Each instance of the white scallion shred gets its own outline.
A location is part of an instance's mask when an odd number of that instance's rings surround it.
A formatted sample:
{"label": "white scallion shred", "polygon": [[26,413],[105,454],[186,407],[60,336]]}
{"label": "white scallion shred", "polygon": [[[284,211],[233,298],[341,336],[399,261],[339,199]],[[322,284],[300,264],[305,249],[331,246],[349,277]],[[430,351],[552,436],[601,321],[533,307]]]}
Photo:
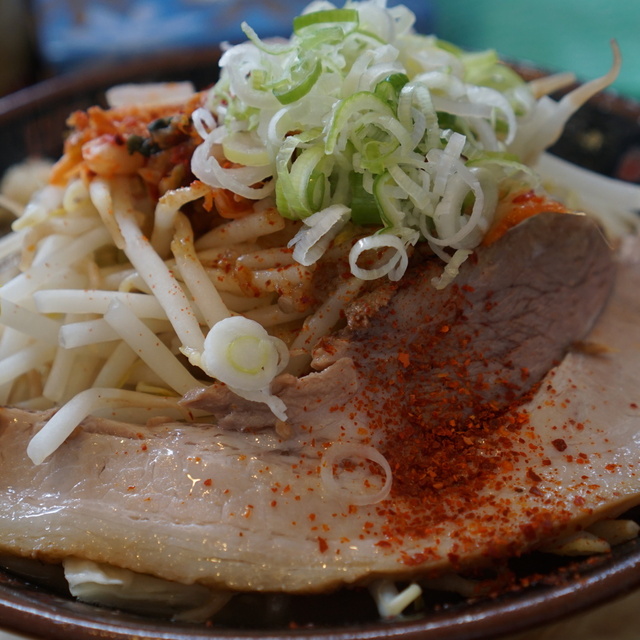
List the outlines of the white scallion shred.
{"label": "white scallion shred", "polygon": [[[359,239],[350,252],[349,260],[352,273],[357,277],[363,280],[372,280],[387,275],[391,281],[398,281],[404,273],[408,264],[408,254],[405,244],[401,238],[391,233],[384,233]],[[364,268],[358,265],[359,256],[370,250],[385,250],[386,255],[373,268]],[[413,241],[417,240],[417,234],[413,234]]]}
{"label": "white scallion shred", "polygon": [[[350,504],[361,505],[377,504],[387,498],[391,490],[393,473],[387,459],[374,447],[367,445],[346,442],[338,444],[334,443],[325,453],[320,470],[320,476],[327,491]],[[350,479],[350,485],[343,485],[336,472],[341,462],[348,459],[352,461],[357,460],[374,462],[383,472],[380,489],[371,491],[372,475],[367,466],[364,479],[359,474],[353,473],[347,474],[355,477]]]}
{"label": "white scallion shred", "polygon": [[596,78],[579,86],[567,94],[558,103],[544,96],[535,104],[522,126],[520,133],[510,146],[509,151],[518,154],[528,165],[536,162],[542,152],[557,141],[570,117],[592,97],[612,84],[618,76],[621,66],[621,55],[617,43],[612,40],[613,63],[609,71],[600,78]]}

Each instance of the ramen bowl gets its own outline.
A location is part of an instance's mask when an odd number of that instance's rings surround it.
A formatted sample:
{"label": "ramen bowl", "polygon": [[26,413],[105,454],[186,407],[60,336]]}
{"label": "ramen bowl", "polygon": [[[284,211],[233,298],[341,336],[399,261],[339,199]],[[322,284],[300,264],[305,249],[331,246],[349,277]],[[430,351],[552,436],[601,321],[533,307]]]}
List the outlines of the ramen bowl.
{"label": "ramen bowl", "polygon": [[[611,553],[577,560],[536,553],[512,560],[508,568],[514,577],[506,591],[469,599],[439,591],[425,591],[419,604],[398,618],[382,621],[366,589],[345,589],[330,595],[304,596],[242,594],[234,598],[210,624],[180,623],[93,606],[77,601],[70,596],[58,567],[45,566],[27,569],[9,561],[0,572],[0,625],[35,638],[116,639],[130,638],[192,640],[219,638],[253,639],[298,638],[325,640],[372,640],[383,637],[407,640],[493,638],[533,627],[578,612],[640,587],[640,543],[637,539],[615,547]],[[105,104],[105,89],[122,82],[192,80],[198,89],[206,87],[215,77],[219,52],[210,49],[166,54],[115,67],[107,67],[55,78],[0,99],[0,172],[29,156],[56,157],[61,151],[65,121],[70,112],[96,104]],[[551,151],[560,157],[606,176],[640,183],[640,106],[619,96],[608,94],[591,101],[569,122],[564,134]],[[519,70],[527,77],[539,76],[539,71],[522,65]],[[640,509],[635,509],[624,516],[640,522]]]}

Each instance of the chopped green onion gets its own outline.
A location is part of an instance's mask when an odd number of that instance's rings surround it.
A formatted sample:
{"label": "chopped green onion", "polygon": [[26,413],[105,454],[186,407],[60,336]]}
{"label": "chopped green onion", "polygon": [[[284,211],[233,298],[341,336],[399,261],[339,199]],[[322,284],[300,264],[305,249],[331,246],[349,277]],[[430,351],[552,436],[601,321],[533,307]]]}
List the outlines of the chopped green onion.
{"label": "chopped green onion", "polygon": [[317,81],[322,71],[322,64],[321,60],[317,60],[312,68],[309,66],[313,63],[309,60],[303,60],[299,67],[293,69],[291,80],[283,83],[273,89],[273,93],[281,104],[287,105],[299,100],[303,97],[308,94]]}
{"label": "chopped green onion", "polygon": [[322,204],[324,201],[326,192],[327,180],[326,176],[322,171],[315,170],[310,173],[306,189],[306,199],[312,211],[318,211],[322,208]]}
{"label": "chopped green onion", "polygon": [[266,43],[260,39],[255,30],[248,25],[248,23],[243,21],[241,24],[241,28],[248,39],[256,45],[260,50],[272,55],[280,55],[291,52],[294,48],[294,44],[290,42],[283,43],[279,41]]}
{"label": "chopped green onion", "polygon": [[295,17],[293,21],[293,30],[295,34],[305,28],[314,25],[328,23],[353,23],[357,25],[359,21],[358,11],[354,9],[329,9],[305,14]]}
{"label": "chopped green onion", "polygon": [[385,225],[390,228],[399,228],[403,226],[405,214],[399,206],[398,199],[393,197],[391,189],[397,185],[388,171],[376,177],[373,184],[373,193],[380,216]]}
{"label": "chopped green onion", "polygon": [[304,51],[308,51],[322,47],[324,45],[332,45],[339,46],[344,38],[344,29],[337,25],[330,25],[328,26],[319,26],[315,29],[310,29],[305,31],[304,36],[300,41],[300,48]]}
{"label": "chopped green onion", "polygon": [[[283,217],[305,221],[317,214],[326,215],[334,205],[347,207],[351,222],[360,225],[379,225],[406,247],[420,236],[445,262],[456,249],[473,250],[489,227],[497,193],[507,189],[514,176],[531,188],[537,183],[534,174],[526,166],[548,145],[571,112],[592,92],[611,82],[620,63],[616,54],[612,72],[552,107],[547,100],[539,102],[530,87],[491,51],[469,53],[436,37],[417,34],[412,29],[415,16],[402,4],[388,9],[385,2],[350,0],[342,9],[328,3],[311,4],[294,22],[290,40],[264,43],[249,26],[243,26],[249,41],[226,50],[220,60],[222,72],[207,105],[218,126],[204,132],[206,152],[194,154],[194,174],[206,183],[257,199],[275,194],[276,207]],[[241,167],[223,171],[216,163],[220,148]],[[319,228],[304,235],[309,242]]]}
{"label": "chopped green onion", "polygon": [[239,316],[232,316],[217,322],[209,331],[204,343],[204,350],[201,356],[201,365],[207,374],[236,389],[249,390],[263,390],[284,367],[283,360],[289,351],[279,339],[269,335],[265,329],[255,321]]}
{"label": "chopped green onion", "polygon": [[289,194],[292,204],[291,208],[297,217],[305,217],[312,214],[314,211],[312,204],[309,200],[309,183],[313,175],[318,173],[316,168],[324,158],[324,149],[319,145],[304,150],[296,159],[292,165],[289,173],[289,177],[291,190]]}
{"label": "chopped green onion", "polygon": [[456,56],[456,57],[460,57],[464,52],[461,48],[448,41],[440,39],[436,39],[436,46],[440,49]]}
{"label": "chopped green onion", "polygon": [[380,225],[382,222],[379,209],[374,196],[366,191],[363,185],[363,175],[354,171],[350,173],[351,201],[351,218],[354,223],[358,225]]}
{"label": "chopped green onion", "polygon": [[258,138],[252,132],[238,131],[227,137],[223,140],[222,147],[225,156],[229,161],[247,166],[264,166],[270,163],[270,156],[267,150]]}
{"label": "chopped green onion", "polygon": [[258,374],[266,368],[269,362],[272,351],[270,342],[253,335],[240,335],[232,340],[227,347],[226,355],[229,363],[235,370],[241,373],[253,375]]}
{"label": "chopped green onion", "polygon": [[401,89],[410,81],[407,75],[403,73],[396,73],[389,76],[377,84],[374,90],[374,94],[389,105],[395,111],[397,107],[398,99]]}
{"label": "chopped green onion", "polygon": [[340,134],[345,131],[348,121],[355,115],[362,112],[372,112],[387,115],[393,118],[394,114],[389,105],[374,94],[370,92],[363,91],[354,94],[342,101],[336,110],[329,127],[329,132],[326,139],[325,148],[326,153],[333,153]]}

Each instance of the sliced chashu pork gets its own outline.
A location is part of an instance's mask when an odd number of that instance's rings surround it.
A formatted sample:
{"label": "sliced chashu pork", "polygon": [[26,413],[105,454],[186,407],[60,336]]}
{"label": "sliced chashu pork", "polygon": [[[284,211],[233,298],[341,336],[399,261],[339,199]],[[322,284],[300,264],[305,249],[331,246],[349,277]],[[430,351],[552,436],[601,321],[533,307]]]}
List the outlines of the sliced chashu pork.
{"label": "sliced chashu pork", "polygon": [[[581,215],[541,214],[512,230],[508,237],[490,247],[484,247],[464,263],[453,285],[438,291],[430,284],[443,268],[436,261],[411,268],[396,288],[386,285],[356,300],[347,311],[348,327],[317,345],[312,365],[321,372],[300,379],[282,375],[272,389],[288,405],[289,426],[335,438],[336,409],[348,406],[347,397],[357,392],[367,400],[360,405],[376,405],[376,415],[385,423],[398,414],[404,424],[406,413],[422,413],[429,422],[456,419],[490,403],[497,410],[504,408],[532,388],[565,355],[568,345],[586,336],[609,294],[615,273],[610,252],[596,224]],[[275,419],[267,406],[243,400],[221,385],[188,394],[185,403],[189,407],[211,411],[222,427],[242,429],[276,425]],[[384,430],[378,425],[373,437],[382,436]]]}
{"label": "sliced chashu pork", "polygon": [[[640,400],[637,365],[640,348],[640,284],[639,243],[622,254],[614,295],[589,338],[602,347],[595,356],[589,350],[572,352],[545,379],[527,405],[513,407],[513,396],[526,390],[535,376],[520,359],[523,339],[501,338],[494,321],[515,315],[524,328],[529,310],[537,339],[534,355],[551,342],[551,361],[559,358],[570,341],[585,337],[563,332],[559,345],[551,337],[556,326],[573,318],[579,331],[586,331],[599,309],[590,296],[606,297],[612,269],[603,240],[593,225],[584,219],[541,216],[516,229],[498,245],[478,251],[478,263],[464,266],[456,291],[443,294],[448,302],[454,296],[462,305],[438,335],[449,336],[467,322],[460,371],[474,371],[469,389],[460,377],[442,378],[447,369],[430,364],[442,384],[430,384],[429,399],[409,379],[412,366],[423,376],[430,356],[421,346],[418,359],[405,340],[385,357],[376,355],[383,338],[372,338],[377,318],[370,318],[369,327],[355,326],[324,345],[319,357],[332,361],[317,377],[340,365],[359,389],[336,405],[337,395],[300,403],[291,419],[292,437],[284,440],[268,427],[242,431],[209,426],[166,424],[153,427],[133,427],[89,418],[60,449],[41,465],[34,467],[24,452],[39,415],[3,409],[0,442],[0,551],[57,560],[72,554],[175,580],[246,590],[312,592],[382,576],[400,577],[520,553],[559,533],[584,525],[605,514],[613,516],[639,500]],[[465,296],[481,295],[469,279],[486,254],[495,256],[498,285],[468,307]],[[363,458],[377,459],[370,446],[386,454],[395,472],[391,497],[374,505],[360,504],[376,492],[385,479],[375,463],[361,464]],[[484,331],[516,348],[496,348],[504,374],[487,358],[479,372],[472,367],[478,344],[491,344]],[[520,270],[500,262],[498,250],[517,241]],[[536,303],[550,285],[563,288],[564,300],[550,297],[540,310]],[[348,331],[365,336],[371,347],[344,346]],[[557,253],[547,255],[539,227],[556,246]],[[508,292],[531,291],[522,307]],[[378,368],[391,357],[386,386]],[[306,384],[289,382],[284,388],[303,388]],[[492,325],[483,320],[483,311],[493,315]],[[467,395],[473,409],[457,398]],[[367,352],[366,365],[355,359]],[[434,296],[430,288],[417,298]]]}

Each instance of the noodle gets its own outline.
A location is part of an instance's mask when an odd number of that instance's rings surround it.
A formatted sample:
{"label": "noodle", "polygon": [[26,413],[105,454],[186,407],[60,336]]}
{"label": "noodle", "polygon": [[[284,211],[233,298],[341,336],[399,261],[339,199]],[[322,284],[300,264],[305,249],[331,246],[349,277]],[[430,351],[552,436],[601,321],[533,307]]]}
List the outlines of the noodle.
{"label": "noodle", "polygon": [[59,277],[64,268],[71,266],[110,242],[111,238],[104,228],[98,228],[82,235],[65,246],[64,250],[54,255],[45,263],[31,268],[12,279],[0,288],[0,299],[8,299],[14,302],[18,303],[46,285],[54,278]]}
{"label": "noodle", "polygon": [[[75,322],[69,322],[59,328],[59,334],[58,339],[60,346],[66,349],[81,347],[98,343],[117,340],[119,337],[118,333],[103,319],[90,320]],[[171,329],[171,324],[167,321],[159,319],[150,319],[144,324],[155,334],[162,333]]]}
{"label": "noodle", "polygon": [[24,374],[35,369],[39,369],[45,366],[51,359],[55,352],[55,348],[47,345],[37,344],[32,344],[4,358],[0,362],[0,385],[3,385],[14,380]]}
{"label": "noodle", "polygon": [[236,260],[237,264],[244,268],[251,269],[267,269],[284,267],[295,264],[292,251],[288,249],[278,248],[273,248],[240,255]]}
{"label": "noodle", "polygon": [[211,281],[197,256],[193,242],[193,234],[187,218],[182,214],[177,214],[175,222],[175,235],[171,245],[171,249],[175,257],[179,271],[203,317],[205,322],[209,328],[230,315],[219,293]]}
{"label": "noodle", "polygon": [[262,292],[272,292],[284,290],[297,285],[308,285],[312,278],[314,270],[298,264],[291,264],[286,266],[269,269],[262,269],[253,271],[251,278],[251,284],[257,288]]}
{"label": "noodle", "polygon": [[99,387],[109,387],[120,388],[125,384],[129,371],[138,358],[134,350],[125,342],[120,342],[114,349],[109,356],[98,373],[94,382],[94,386]]}
{"label": "noodle", "polygon": [[176,407],[176,403],[169,399],[160,397],[156,398],[147,394],[140,394],[136,392],[112,389],[91,388],[78,394],[60,409],[32,439],[28,446],[28,452],[35,464],[41,462],[67,438],[80,422],[98,408],[110,406],[124,406],[137,405],[141,403],[148,407]]}
{"label": "noodle", "polygon": [[42,340],[52,345],[57,345],[60,328],[60,323],[39,313],[34,312],[8,300],[2,300],[0,304],[0,323],[6,327],[10,327],[33,338]]}
{"label": "noodle", "polygon": [[209,192],[209,188],[201,183],[196,183],[189,186],[167,192],[158,201],[154,214],[154,224],[151,239],[151,244],[160,257],[166,258],[169,253],[177,216],[181,208],[186,204],[202,197]]}
{"label": "noodle", "polygon": [[185,348],[202,351],[204,338],[191,305],[182,289],[171,272],[153,249],[137,224],[130,202],[129,191],[126,184],[114,185],[115,193],[122,202],[114,203],[114,216],[123,239],[123,249],[130,261],[155,295],[163,308]]}
{"label": "noodle", "polygon": [[308,311],[292,312],[283,311],[278,304],[262,307],[244,312],[245,317],[249,318],[261,324],[262,326],[270,328],[282,324],[286,324],[304,319],[308,316]]}
{"label": "noodle", "polygon": [[218,226],[197,240],[195,246],[198,252],[207,249],[232,246],[236,244],[245,242],[283,230],[285,226],[285,221],[276,210],[268,210],[264,212],[257,212]]}
{"label": "noodle", "polygon": [[192,389],[201,386],[151,330],[124,304],[114,301],[109,306],[104,316],[106,321],[122,340],[128,344],[147,365],[154,371],[172,388],[181,395]]}
{"label": "noodle", "polygon": [[56,351],[42,394],[43,397],[52,402],[62,404],[69,398],[68,388],[70,383],[70,378],[76,363],[77,355],[77,351],[72,351],[63,347],[59,347]]}
{"label": "noodle", "polygon": [[37,310],[42,314],[68,313],[83,314],[104,314],[112,302],[116,301],[124,304],[131,308],[138,317],[160,319],[167,319],[166,313],[155,297],[147,294],[115,291],[89,290],[85,289],[46,289],[34,293],[33,298]]}
{"label": "noodle", "polygon": [[287,371],[295,375],[299,375],[306,370],[311,359],[310,351],[321,337],[330,333],[331,329],[339,322],[346,306],[364,288],[364,282],[357,278],[352,278],[338,286],[334,293],[329,296],[317,310],[306,319],[302,328],[291,345],[292,357]]}

